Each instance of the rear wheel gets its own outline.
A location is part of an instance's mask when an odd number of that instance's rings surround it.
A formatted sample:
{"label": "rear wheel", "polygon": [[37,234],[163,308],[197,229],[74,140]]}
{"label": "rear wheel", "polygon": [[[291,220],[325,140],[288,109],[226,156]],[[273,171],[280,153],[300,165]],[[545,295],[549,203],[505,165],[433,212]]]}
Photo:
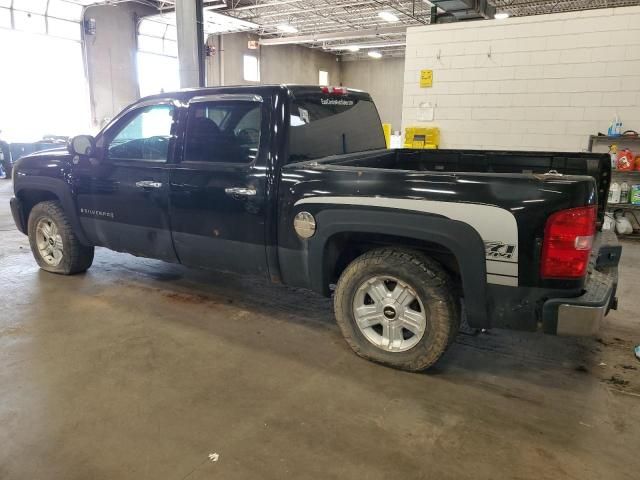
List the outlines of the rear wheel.
{"label": "rear wheel", "polygon": [[336,288],[334,306],[337,322],[348,344],[359,356],[396,368],[413,371],[423,370],[434,364],[444,352],[457,332],[459,322],[458,313],[449,278],[442,266],[425,255],[414,251],[385,248],[368,252],[351,263],[342,274]]}
{"label": "rear wheel", "polygon": [[35,205],[31,211],[28,224],[28,234],[32,252],[39,266],[45,271],[68,275],[86,271],[92,264],[94,253],[94,248],[85,246],[81,244],[73,231],[72,227],[61,206],[57,201],[46,201]]}

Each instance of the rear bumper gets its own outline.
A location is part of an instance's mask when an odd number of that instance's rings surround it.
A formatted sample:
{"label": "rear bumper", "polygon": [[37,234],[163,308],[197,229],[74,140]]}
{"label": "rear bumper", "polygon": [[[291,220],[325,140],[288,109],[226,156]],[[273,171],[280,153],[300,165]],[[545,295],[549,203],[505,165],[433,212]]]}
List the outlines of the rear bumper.
{"label": "rear bumper", "polygon": [[587,336],[594,335],[599,331],[602,321],[611,308],[617,309],[617,299],[615,295],[617,286],[617,266],[606,272],[602,272],[595,270],[590,273],[585,286],[585,291],[581,296],[572,298],[556,298],[547,300],[543,307],[543,326],[545,333],[574,336]]}
{"label": "rear bumper", "polygon": [[26,235],[27,233],[27,227],[25,219],[23,217],[23,212],[22,205],[19,199],[13,196],[10,200],[10,207],[14,221],[17,227],[20,232]]}
{"label": "rear bumper", "polygon": [[543,328],[546,333],[574,336],[589,336],[594,335],[599,331],[602,321],[611,309],[617,309],[618,264],[621,257],[622,250],[614,231],[598,233],[594,245],[589,272],[582,296],[571,298],[553,298],[546,301],[543,306],[542,315]]}
{"label": "rear bumper", "polygon": [[618,264],[621,257],[622,249],[614,232],[599,232],[595,239],[589,266],[589,274],[580,285],[570,289],[547,289],[521,286],[517,288],[494,285],[490,285],[488,290],[492,309],[492,327],[536,331],[542,330],[545,334],[580,336],[594,335],[599,329],[603,319],[611,309],[617,309],[616,293],[618,281]]}

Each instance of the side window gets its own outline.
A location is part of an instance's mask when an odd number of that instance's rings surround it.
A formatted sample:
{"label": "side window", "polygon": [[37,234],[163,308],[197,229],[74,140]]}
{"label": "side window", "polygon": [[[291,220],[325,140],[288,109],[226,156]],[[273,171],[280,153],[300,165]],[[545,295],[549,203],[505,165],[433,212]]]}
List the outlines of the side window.
{"label": "side window", "polygon": [[260,103],[243,101],[200,102],[190,105],[188,113],[184,161],[247,164],[253,162],[257,156],[260,138],[262,112]]}
{"label": "side window", "polygon": [[121,129],[111,141],[107,147],[108,157],[112,159],[129,160],[141,160],[162,162],[167,161],[169,143],[171,135],[171,127],[173,122],[174,106],[162,104],[141,108]]}

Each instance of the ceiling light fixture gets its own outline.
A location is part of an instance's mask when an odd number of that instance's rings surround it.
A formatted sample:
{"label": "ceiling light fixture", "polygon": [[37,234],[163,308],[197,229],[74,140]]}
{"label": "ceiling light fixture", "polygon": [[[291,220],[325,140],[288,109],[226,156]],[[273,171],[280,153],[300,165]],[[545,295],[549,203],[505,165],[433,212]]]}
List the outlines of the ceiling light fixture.
{"label": "ceiling light fixture", "polygon": [[294,26],[289,24],[282,24],[277,26],[277,28],[280,32],[287,33],[297,33],[298,29]]}
{"label": "ceiling light fixture", "polygon": [[502,11],[495,13],[494,18],[494,19],[499,20],[503,20],[509,18],[510,14],[507,12]]}
{"label": "ceiling light fixture", "polygon": [[351,52],[356,52],[360,50],[360,47],[356,45],[349,45],[351,46],[347,46],[346,49],[347,50]]}
{"label": "ceiling light fixture", "polygon": [[378,13],[378,16],[382,19],[388,22],[395,22],[399,21],[399,18],[394,14],[388,11],[382,11]]}
{"label": "ceiling light fixture", "polygon": [[368,54],[369,57],[376,59],[378,59],[382,57],[382,54],[378,51],[369,51]]}

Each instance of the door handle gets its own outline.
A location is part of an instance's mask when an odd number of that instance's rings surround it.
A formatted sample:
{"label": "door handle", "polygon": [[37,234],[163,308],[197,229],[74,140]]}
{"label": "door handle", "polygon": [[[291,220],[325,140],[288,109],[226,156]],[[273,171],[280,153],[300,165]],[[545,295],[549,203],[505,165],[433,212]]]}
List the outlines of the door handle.
{"label": "door handle", "polygon": [[225,193],[233,197],[240,197],[255,196],[257,193],[256,189],[252,188],[238,187],[234,187],[230,188],[225,188]]}
{"label": "door handle", "polygon": [[148,180],[144,181],[139,181],[135,183],[136,187],[143,188],[155,188],[157,189],[162,187],[164,183],[153,181]]}

